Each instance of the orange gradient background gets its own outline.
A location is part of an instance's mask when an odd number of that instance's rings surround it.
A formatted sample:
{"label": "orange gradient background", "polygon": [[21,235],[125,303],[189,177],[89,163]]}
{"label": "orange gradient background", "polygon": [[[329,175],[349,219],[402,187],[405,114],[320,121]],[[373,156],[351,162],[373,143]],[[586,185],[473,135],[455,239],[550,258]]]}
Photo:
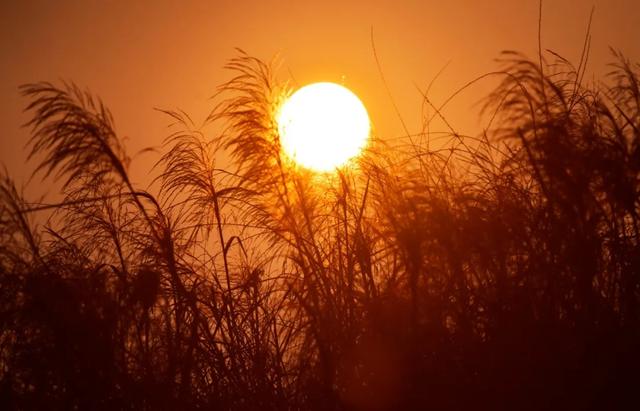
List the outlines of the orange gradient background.
{"label": "orange gradient background", "polygon": [[[497,67],[494,60],[503,49],[519,50],[533,57],[537,52],[538,1],[489,0],[485,1],[375,1],[347,2],[332,0],[319,2],[251,1],[136,2],[76,1],[41,1],[3,2],[0,6],[0,160],[19,183],[29,176],[24,147],[29,133],[19,126],[28,119],[22,112],[26,101],[19,96],[17,86],[24,82],[70,80],[100,96],[113,112],[119,134],[128,138],[126,145],[131,156],[145,147],[160,146],[168,132],[169,119],[152,108],[183,109],[200,122],[214,105],[209,99],[217,85],[229,78],[221,67],[236,54],[234,47],[240,47],[258,58],[269,59],[278,52],[283,62],[279,78],[292,80],[293,88],[312,82],[330,81],[344,84],[361,98],[367,108],[377,137],[390,138],[404,134],[376,66],[371,40],[372,27],[377,53],[390,91],[411,132],[419,131],[421,123],[421,97],[416,88],[423,89],[446,64],[447,68],[433,86],[429,96],[437,105],[466,82]],[[608,71],[609,45],[615,46],[633,60],[640,61],[640,5],[637,0],[588,1],[554,0],[543,5],[542,45],[578,63],[592,5],[596,7],[593,24],[589,76],[599,76]],[[489,79],[462,93],[443,113],[460,133],[475,134],[482,129],[477,117],[478,101],[496,84]],[[158,157],[152,153],[134,158],[132,175],[138,184],[148,184],[148,170]],[[41,186],[28,191],[43,193]]]}

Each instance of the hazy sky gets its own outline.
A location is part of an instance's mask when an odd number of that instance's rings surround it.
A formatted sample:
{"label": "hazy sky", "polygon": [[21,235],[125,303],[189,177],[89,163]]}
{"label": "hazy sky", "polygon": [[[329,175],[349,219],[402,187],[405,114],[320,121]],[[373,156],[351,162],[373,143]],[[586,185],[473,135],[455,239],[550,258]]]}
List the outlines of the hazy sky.
{"label": "hazy sky", "polygon": [[[38,80],[71,80],[99,95],[114,113],[118,134],[129,137],[126,144],[131,154],[147,146],[159,146],[167,133],[168,120],[152,108],[182,108],[200,120],[213,105],[208,99],[218,84],[230,77],[221,67],[235,54],[234,47],[240,47],[257,57],[269,59],[278,52],[284,62],[281,78],[288,78],[290,71],[298,85],[318,81],[341,81],[359,95],[369,110],[376,132],[384,137],[403,134],[376,68],[370,37],[373,28],[377,52],[391,91],[411,130],[420,128],[420,98],[415,86],[424,87],[445,64],[450,63],[433,88],[430,96],[438,103],[470,79],[497,67],[494,60],[502,49],[516,49],[535,57],[537,46],[538,0],[361,1],[326,0],[314,2],[292,1],[194,1],[190,2],[68,1],[21,1],[0,3],[0,123],[4,126],[0,142],[0,160],[19,181],[28,174],[23,147],[28,134],[20,125],[27,119],[22,111],[26,101],[18,95],[17,85]],[[556,0],[543,3],[542,45],[578,63],[591,7],[596,6],[593,25],[590,67],[594,74],[606,73],[610,45],[620,49],[633,60],[640,60],[640,2],[636,0]],[[461,132],[474,133],[480,129],[476,119],[478,98],[492,87],[488,82],[466,91],[444,113]],[[146,169],[156,158],[149,153],[138,160],[133,179],[146,184]]]}

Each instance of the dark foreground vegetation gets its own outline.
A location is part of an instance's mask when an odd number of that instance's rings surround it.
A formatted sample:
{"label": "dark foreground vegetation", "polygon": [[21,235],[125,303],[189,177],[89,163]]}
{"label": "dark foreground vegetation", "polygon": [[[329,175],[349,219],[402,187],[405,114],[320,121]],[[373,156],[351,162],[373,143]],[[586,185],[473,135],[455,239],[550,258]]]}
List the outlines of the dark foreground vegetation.
{"label": "dark foreground vegetation", "polygon": [[[127,173],[129,163],[108,111],[95,99],[76,88],[39,83],[22,87],[32,116],[30,149],[41,176],[64,182],[61,204],[45,205],[27,202],[5,174],[0,184],[0,409],[399,410],[403,409],[526,410],[638,409],[640,376],[640,96],[639,67],[616,55],[611,76],[597,83],[583,81],[585,63],[576,68],[552,53],[548,63],[504,53],[500,87],[485,101],[490,127],[478,137],[426,132],[395,143],[374,140],[363,158],[333,176],[318,176],[292,166],[281,154],[273,114],[288,89],[273,79],[272,67],[243,54],[229,63],[234,78],[222,86],[207,126],[217,131],[204,135],[185,114],[169,112],[178,131],[167,139],[152,190],[133,186]],[[425,105],[437,120],[439,112],[425,96]],[[231,166],[220,167],[225,158],[232,158]]]}

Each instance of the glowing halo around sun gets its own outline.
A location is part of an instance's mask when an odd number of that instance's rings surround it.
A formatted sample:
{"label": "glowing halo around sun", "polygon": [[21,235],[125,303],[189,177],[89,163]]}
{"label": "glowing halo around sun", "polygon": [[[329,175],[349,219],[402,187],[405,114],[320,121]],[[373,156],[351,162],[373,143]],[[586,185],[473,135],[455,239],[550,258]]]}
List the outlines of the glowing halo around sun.
{"label": "glowing halo around sun", "polygon": [[322,172],[331,171],[358,155],[366,145],[370,131],[370,122],[365,106],[355,94],[343,86],[328,82],[321,82],[307,85],[299,89],[286,100],[280,110],[277,119],[281,145],[287,156],[303,167]]}

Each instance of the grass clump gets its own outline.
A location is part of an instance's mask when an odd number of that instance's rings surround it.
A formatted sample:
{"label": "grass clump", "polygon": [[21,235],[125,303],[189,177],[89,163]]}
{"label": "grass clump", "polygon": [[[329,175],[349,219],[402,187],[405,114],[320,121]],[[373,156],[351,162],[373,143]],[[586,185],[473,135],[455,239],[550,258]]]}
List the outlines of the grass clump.
{"label": "grass clump", "polygon": [[[623,408],[635,402],[640,336],[639,174],[640,170],[640,67],[616,53],[611,75],[602,83],[585,84],[584,70],[555,55],[552,62],[533,62],[516,53],[503,54],[502,82],[486,100],[493,126],[478,138],[450,134],[450,144],[436,149],[412,140],[408,147],[374,139],[358,163],[324,179],[289,165],[281,154],[274,113],[288,88],[275,79],[273,66],[242,53],[227,65],[234,77],[219,88],[218,102],[207,121],[220,132],[208,137],[183,113],[167,111],[181,130],[167,138],[154,193],[133,186],[127,173],[129,160],[113,127],[110,113],[97,99],[73,86],[38,83],[22,87],[32,118],[31,156],[40,160],[35,170],[63,179],[62,202],[53,206],[27,203],[5,172],[0,183],[0,396],[4,409],[370,409],[558,409]],[[44,225],[34,223],[35,212],[49,215]],[[225,154],[233,159],[231,166],[220,167]]]}

